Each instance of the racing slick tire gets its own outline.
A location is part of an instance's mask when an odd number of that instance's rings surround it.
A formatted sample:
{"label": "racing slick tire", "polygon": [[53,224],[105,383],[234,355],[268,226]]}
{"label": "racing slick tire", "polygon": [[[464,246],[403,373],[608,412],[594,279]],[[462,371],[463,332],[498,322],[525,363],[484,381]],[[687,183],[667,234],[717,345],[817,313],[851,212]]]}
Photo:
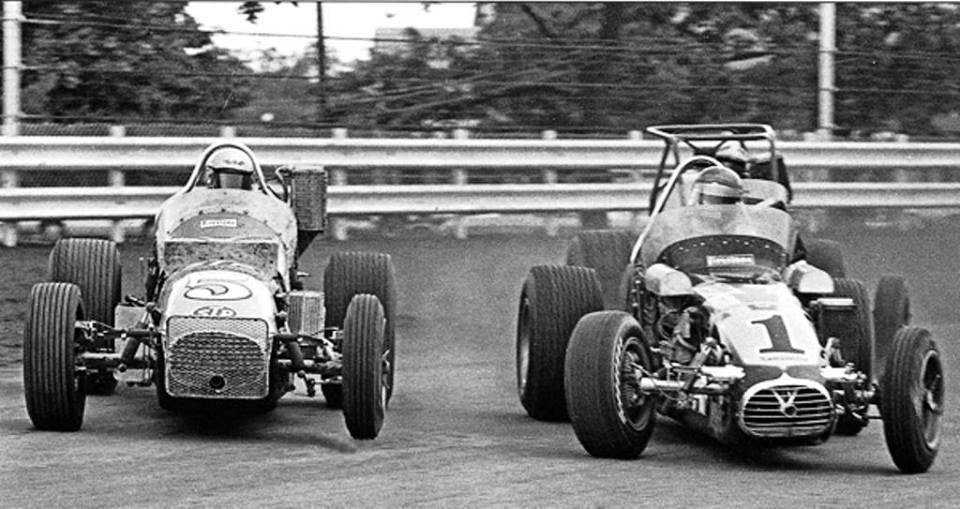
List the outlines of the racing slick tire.
{"label": "racing slick tire", "polygon": [[[49,281],[73,283],[79,287],[88,319],[97,321],[113,326],[115,309],[121,299],[121,265],[116,244],[109,240],[86,238],[67,238],[56,241],[49,257]],[[119,382],[113,370],[101,370],[87,373],[86,385],[88,394],[99,395],[111,395]]]}
{"label": "racing slick tire", "polygon": [[331,408],[340,409],[343,405],[343,392],[341,384],[328,383],[328,384],[320,384],[321,391],[325,399],[326,405]]}
{"label": "racing slick tire", "polygon": [[809,239],[804,241],[804,248],[806,252],[805,258],[808,263],[826,272],[833,278],[842,278],[846,277],[844,261],[840,243],[836,241],[825,239]]}
{"label": "racing slick tire", "polygon": [[529,416],[540,421],[563,421],[567,419],[566,402],[564,394],[564,361],[570,336],[579,319],[585,314],[603,309],[603,299],[595,271],[586,267],[552,265],[532,267],[524,282],[519,303],[516,346],[518,391],[521,403]]}
{"label": "racing slick tire", "polygon": [[631,251],[637,235],[631,231],[619,230],[601,230],[597,231],[585,231],[578,234],[567,249],[566,260],[567,265],[580,266],[594,269],[597,273],[603,293],[605,309],[612,309],[621,310],[623,304],[619,289],[620,280],[624,267],[628,265]]}
{"label": "racing slick tire", "polygon": [[658,402],[654,395],[642,395],[637,384],[638,368],[650,374],[653,370],[652,355],[643,338],[639,323],[627,313],[615,311],[589,313],[580,320],[573,332],[565,361],[565,380],[567,407],[576,436],[586,451],[594,457],[629,459],[636,458],[643,452],[652,434],[656,420],[655,412]]}
{"label": "racing slick tire", "polygon": [[41,430],[66,431],[76,431],[81,428],[85,407],[87,379],[78,367],[76,355],[78,331],[75,326],[76,321],[85,318],[80,290],[76,285],[68,283],[40,283],[33,286],[28,299],[27,314],[24,327],[23,362],[24,388],[27,412],[35,427]]}
{"label": "racing slick tire", "polygon": [[385,313],[377,297],[369,294],[361,294],[353,297],[348,307],[344,321],[342,403],[346,425],[352,437],[356,439],[372,439],[377,436],[382,426],[387,402],[386,365],[384,341]]}
{"label": "racing slick tire", "polygon": [[[853,363],[856,369],[866,375],[868,380],[873,380],[874,362],[874,342],[873,323],[869,297],[864,285],[858,280],[843,278],[834,279],[835,288],[834,297],[848,297],[852,299],[855,307],[852,319],[848,320],[842,330],[830,331],[841,338],[840,347],[842,358],[847,362]],[[837,434],[850,436],[857,435],[869,422],[866,416],[869,405],[864,405],[859,408],[843,414],[838,419],[835,431]]]}
{"label": "racing slick tire", "polygon": [[904,473],[920,473],[928,470],[936,457],[941,439],[941,418],[943,411],[945,385],[941,356],[938,348],[927,329],[907,325],[896,333],[881,384],[881,401],[880,408],[887,447],[896,466]]}
{"label": "racing slick tire", "polygon": [[635,312],[639,310],[639,301],[634,294],[636,287],[636,279],[638,275],[638,269],[629,264],[622,269],[618,286],[618,306],[616,310],[625,311],[636,316]]}
{"label": "racing slick tire", "polygon": [[878,372],[876,375],[877,379],[882,379],[882,371],[885,367],[885,362],[891,350],[895,334],[904,326],[910,323],[911,315],[909,294],[904,277],[887,275],[882,277],[879,282],[875,293],[873,314],[875,335],[875,358]]}
{"label": "racing slick tire", "polygon": [[391,399],[395,385],[394,381],[396,348],[395,332],[396,322],[396,302],[395,275],[390,255],[370,252],[340,252],[332,255],[324,271],[324,285],[325,321],[327,327],[342,328],[349,304],[356,294],[369,294],[377,296],[383,308],[386,320],[384,331],[384,341],[389,369],[387,375],[387,403]]}

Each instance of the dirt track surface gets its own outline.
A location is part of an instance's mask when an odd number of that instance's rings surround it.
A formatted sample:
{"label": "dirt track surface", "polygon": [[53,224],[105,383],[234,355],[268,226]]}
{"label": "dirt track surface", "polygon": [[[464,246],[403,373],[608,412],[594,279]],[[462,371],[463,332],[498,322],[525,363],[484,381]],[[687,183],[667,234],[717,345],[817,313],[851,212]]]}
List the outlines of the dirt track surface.
{"label": "dirt track surface", "polygon": [[[275,413],[217,427],[166,413],[157,406],[153,388],[125,388],[112,397],[88,397],[84,428],[76,434],[33,431],[24,409],[19,356],[23,313],[28,287],[43,277],[48,246],[0,250],[4,275],[0,291],[0,507],[166,506],[494,506],[769,507],[799,506],[890,507],[960,505],[960,369],[956,311],[960,296],[960,229],[946,225],[914,232],[849,227],[824,234],[844,242],[849,275],[863,280],[872,290],[882,273],[899,272],[907,276],[912,292],[914,323],[930,326],[946,358],[948,380],[948,405],[941,453],[930,473],[911,477],[899,474],[888,457],[879,420],[857,437],[835,437],[820,447],[767,450],[733,450],[662,419],[644,456],[636,461],[597,460],[585,454],[568,424],[539,423],[526,417],[516,398],[513,343],[516,301],[522,279],[530,265],[561,262],[567,240],[533,236],[483,236],[464,241],[435,237],[418,240],[375,239],[332,244],[307,254],[305,266],[318,286],[323,264],[332,250],[375,250],[392,254],[399,278],[397,388],[380,438],[359,443],[348,436],[340,412],[326,408],[321,397],[310,399],[301,390],[284,398]],[[124,292],[137,292],[137,257],[146,253],[143,245],[124,245]]]}

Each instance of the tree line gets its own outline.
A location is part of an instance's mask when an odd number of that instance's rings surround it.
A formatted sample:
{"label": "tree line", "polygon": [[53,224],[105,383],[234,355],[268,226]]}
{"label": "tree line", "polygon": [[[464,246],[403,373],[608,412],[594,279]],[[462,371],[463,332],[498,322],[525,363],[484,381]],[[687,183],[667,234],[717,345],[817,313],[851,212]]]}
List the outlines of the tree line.
{"label": "tree line", "polygon": [[[782,130],[810,131],[817,128],[818,5],[814,3],[495,3],[482,9],[487,16],[474,39],[437,40],[408,29],[404,45],[382,43],[348,70],[331,72],[318,84],[316,46],[299,61],[259,73],[217,46],[185,11],[187,1],[64,2],[37,0],[24,3],[22,108],[27,119],[60,122],[94,121],[262,124],[267,112],[276,126],[339,127],[387,131],[420,131],[461,125],[479,131],[510,133],[550,129],[587,136],[642,128],[656,123],[763,122]],[[919,135],[943,135],[959,131],[960,91],[960,5],[945,3],[838,3],[837,8],[836,123],[842,131],[893,131]],[[254,20],[271,2],[244,2],[234,14]],[[298,4],[310,16],[315,6]]]}

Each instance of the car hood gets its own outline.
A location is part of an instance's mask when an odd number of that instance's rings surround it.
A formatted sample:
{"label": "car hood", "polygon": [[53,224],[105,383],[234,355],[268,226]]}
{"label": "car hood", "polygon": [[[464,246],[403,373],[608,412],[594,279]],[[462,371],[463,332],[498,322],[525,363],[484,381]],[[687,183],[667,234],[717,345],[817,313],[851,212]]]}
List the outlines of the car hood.
{"label": "car hood", "polygon": [[187,316],[201,318],[226,319],[261,319],[266,321],[270,332],[276,332],[275,307],[273,283],[259,279],[255,270],[233,262],[213,262],[190,267],[172,275],[165,285],[160,301],[165,319],[175,316]]}
{"label": "car hood", "polygon": [[706,282],[693,289],[703,299],[705,308],[710,312],[711,322],[719,332],[720,340],[733,355],[736,363],[742,365],[776,366],[782,369],[792,366],[814,366],[822,363],[821,347],[815,328],[806,315],[799,301],[786,285],[781,283],[757,284],[731,284],[719,282]]}

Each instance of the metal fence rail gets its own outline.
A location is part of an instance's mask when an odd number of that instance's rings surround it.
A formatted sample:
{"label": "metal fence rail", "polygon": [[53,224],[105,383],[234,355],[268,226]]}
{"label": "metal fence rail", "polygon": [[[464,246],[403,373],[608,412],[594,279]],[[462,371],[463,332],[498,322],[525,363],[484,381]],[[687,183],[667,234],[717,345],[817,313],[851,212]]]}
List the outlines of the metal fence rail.
{"label": "metal fence rail", "polygon": [[[656,140],[529,140],[293,139],[245,138],[266,166],[285,164],[322,164],[333,171],[329,210],[333,217],[390,214],[552,213],[599,211],[644,211],[651,185],[639,175],[657,166],[662,145]],[[188,172],[206,145],[223,138],[0,137],[0,221],[4,222],[2,243],[9,246],[17,243],[16,222],[35,220],[124,219],[151,218],[177,187],[125,186],[126,174],[139,171]],[[794,183],[794,208],[960,208],[960,182],[911,182],[896,172],[886,172],[887,182],[839,182],[817,181],[833,170],[937,170],[941,178],[960,164],[960,143],[780,142],[791,171],[816,178]],[[449,170],[448,184],[420,185],[346,185],[353,170],[371,168],[405,168],[408,172]],[[18,187],[25,174],[53,170],[71,172],[107,170],[109,187]],[[525,170],[542,184],[468,184],[468,172],[482,170],[487,173]],[[618,170],[614,183],[557,183],[557,169]]]}
{"label": "metal fence rail", "polygon": [[[308,139],[244,138],[244,142],[256,151],[263,164],[319,164],[348,167],[477,168],[607,168],[630,167],[652,168],[657,164],[662,144],[651,140],[518,140],[380,139]],[[203,148],[221,138],[83,137],[0,137],[0,160],[3,167],[36,170],[71,169],[180,169],[192,166]],[[866,167],[893,168],[957,167],[960,162],[960,143],[780,142],[777,147],[786,155],[791,168],[816,168],[853,169]]]}

